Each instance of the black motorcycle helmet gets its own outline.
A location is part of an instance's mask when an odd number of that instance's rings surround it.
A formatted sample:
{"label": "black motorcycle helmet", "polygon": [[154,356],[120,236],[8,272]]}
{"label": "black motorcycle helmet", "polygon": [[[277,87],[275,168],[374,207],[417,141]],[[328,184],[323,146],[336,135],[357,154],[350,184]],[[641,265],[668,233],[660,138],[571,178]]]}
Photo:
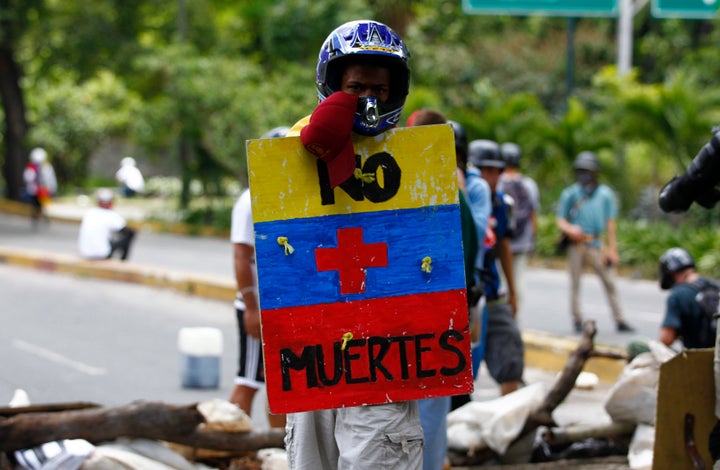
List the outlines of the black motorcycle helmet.
{"label": "black motorcycle helmet", "polygon": [[678,272],[691,267],[695,268],[695,263],[691,255],[685,250],[679,247],[674,247],[669,249],[660,257],[659,264],[659,276],[661,289],[666,290],[671,288],[674,284],[673,275]]}
{"label": "black motorcycle helmet", "polygon": [[597,156],[594,152],[590,151],[581,151],[577,156],[572,167],[576,170],[584,170],[593,172],[597,173],[600,169],[600,165]]}
{"label": "black motorcycle helmet", "polygon": [[262,135],[262,139],[285,137],[291,128],[287,126],[279,126],[268,131]]}
{"label": "black motorcycle helmet", "polygon": [[456,154],[458,162],[461,162],[463,167],[467,164],[468,152],[468,146],[467,135],[465,130],[463,126],[455,121],[449,120],[447,121],[451,126],[454,132],[455,148]]}
{"label": "black motorcycle helmet", "polygon": [[505,142],[500,147],[502,157],[506,163],[506,166],[519,167],[520,159],[522,155],[522,151],[519,145],[515,143],[511,142]]}
{"label": "black motorcycle helmet", "polygon": [[503,169],[507,166],[501,155],[499,144],[495,141],[484,139],[478,139],[470,142],[468,149],[468,161],[474,166],[479,168],[484,167],[493,167]]}

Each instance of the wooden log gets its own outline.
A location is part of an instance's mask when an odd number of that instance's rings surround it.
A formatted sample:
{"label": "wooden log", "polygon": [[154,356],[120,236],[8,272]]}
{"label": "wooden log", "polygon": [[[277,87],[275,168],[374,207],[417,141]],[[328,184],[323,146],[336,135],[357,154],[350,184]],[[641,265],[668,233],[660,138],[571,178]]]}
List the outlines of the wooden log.
{"label": "wooden log", "polygon": [[540,426],[554,426],[555,424],[552,418],[552,413],[567,396],[574,387],[578,376],[583,369],[586,362],[593,355],[594,349],[594,338],[597,332],[595,322],[591,320],[586,320],[583,325],[583,335],[576,349],[572,351],[563,370],[542,402],[538,409],[531,413],[526,422],[523,430],[521,436],[536,429]]}
{"label": "wooden log", "polygon": [[0,407],[0,417],[8,417],[26,413],[49,412],[54,412],[85,409],[90,408],[99,408],[101,405],[90,402],[73,402],[71,403],[45,404],[24,406],[20,407]]}
{"label": "wooden log", "polygon": [[170,405],[162,403],[138,401],[125,406],[94,408],[75,410],[18,414],[9,418],[0,418],[0,451],[9,451],[33,447],[47,442],[65,439],[84,439],[92,443],[97,443],[114,440],[119,437],[136,437],[173,442],[191,447],[221,450],[230,450],[239,452],[269,447],[283,447],[284,430],[274,430],[260,433],[250,432],[233,433],[208,429],[203,426],[204,418],[195,405]]}

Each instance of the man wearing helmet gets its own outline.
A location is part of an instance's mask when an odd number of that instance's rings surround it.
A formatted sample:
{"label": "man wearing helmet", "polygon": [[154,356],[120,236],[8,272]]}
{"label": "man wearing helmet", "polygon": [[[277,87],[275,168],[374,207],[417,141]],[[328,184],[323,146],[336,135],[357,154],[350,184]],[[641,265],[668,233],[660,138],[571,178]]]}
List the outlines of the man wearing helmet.
{"label": "man wearing helmet", "polygon": [[666,309],[659,336],[659,341],[670,347],[677,339],[681,340],[685,348],[709,348],[715,346],[716,330],[716,320],[706,313],[698,296],[709,286],[712,288],[714,284],[708,279],[702,276],[696,271],[694,260],[686,250],[678,247],[668,249],[660,258],[659,265],[660,288],[664,290],[670,289],[670,293],[666,301]]}
{"label": "man wearing helmet", "polygon": [[[611,272],[608,268],[619,264],[619,259],[616,238],[617,203],[614,192],[607,186],[599,183],[597,178],[600,167],[596,154],[590,151],[583,151],[578,154],[573,165],[576,174],[577,182],[563,190],[557,207],[556,218],[557,227],[571,240],[567,252],[571,286],[570,298],[574,329],[578,333],[582,331],[582,317],[579,298],[580,280],[585,266],[589,265],[600,278],[605,289],[618,332],[631,332],[635,330],[627,324],[622,314]],[[603,235],[606,240],[603,244]]]}
{"label": "man wearing helmet", "polygon": [[[479,169],[490,190],[491,214],[488,224],[493,236],[489,240],[486,236],[486,249],[480,267],[486,302],[484,314],[487,318],[485,336],[484,360],[492,377],[500,386],[501,395],[505,395],[514,391],[522,386],[524,369],[524,347],[520,331],[515,320],[516,310],[514,280],[512,265],[512,255],[509,242],[509,208],[503,194],[498,189],[499,178],[505,167],[497,142],[485,139],[480,139],[470,142],[468,156],[470,163],[474,169]],[[507,292],[502,289],[498,260],[506,279]],[[473,356],[473,365],[477,365],[477,359]]]}
{"label": "man wearing helmet", "polygon": [[[319,171],[326,171],[327,180],[333,189],[355,175],[356,163],[352,135],[373,136],[395,127],[399,121],[409,87],[408,52],[402,39],[386,25],[370,20],[347,22],[331,32],[321,47],[317,67],[317,91],[320,102],[309,118],[305,118],[292,127],[288,135],[300,135],[304,147],[325,165],[319,165]],[[349,407],[288,414],[285,441],[290,469],[381,468],[421,469],[422,463],[423,435],[416,401]]]}
{"label": "man wearing helmet", "polygon": [[43,148],[37,147],[30,152],[29,162],[26,166],[23,173],[23,177],[25,184],[25,193],[31,205],[31,220],[33,228],[37,228],[38,221],[43,217],[46,223],[48,220],[43,211],[44,206],[57,191],[57,182],[53,166],[47,161],[47,153]]}
{"label": "man wearing helmet", "polygon": [[300,135],[305,148],[325,164],[330,184],[333,188],[348,180],[355,173],[355,156],[352,144],[351,132],[364,136],[374,136],[395,127],[399,122],[409,87],[409,53],[400,37],[391,29],[384,24],[368,20],[346,22],[331,32],[321,47],[318,60],[316,82],[319,104],[311,115],[298,122],[287,135]]}
{"label": "man wearing helmet", "polygon": [[513,273],[515,277],[516,299],[517,307],[519,312],[524,295],[525,274],[529,256],[534,252],[537,227],[537,214],[539,210],[539,192],[536,182],[530,177],[520,172],[520,163],[522,152],[520,146],[512,142],[505,142],[500,147],[501,155],[507,166],[501,175],[498,185],[500,192],[513,198],[512,207],[510,246],[513,257]]}

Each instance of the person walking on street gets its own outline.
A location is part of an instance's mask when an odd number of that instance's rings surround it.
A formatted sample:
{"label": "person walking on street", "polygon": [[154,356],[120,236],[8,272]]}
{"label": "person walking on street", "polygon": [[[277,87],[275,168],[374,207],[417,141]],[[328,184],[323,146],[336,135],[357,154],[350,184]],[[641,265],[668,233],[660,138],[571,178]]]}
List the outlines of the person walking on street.
{"label": "person walking on street", "polygon": [[515,280],[516,303],[519,312],[524,298],[525,274],[529,259],[535,248],[535,241],[537,230],[537,215],[540,207],[538,186],[534,180],[520,171],[520,163],[522,151],[518,144],[511,142],[505,142],[500,147],[501,155],[506,164],[505,169],[501,175],[498,184],[499,191],[513,199],[512,208],[510,243],[510,247],[513,257],[513,272]]}
{"label": "person walking on street", "polygon": [[613,276],[613,269],[619,262],[616,234],[617,203],[615,194],[609,186],[598,183],[598,175],[600,167],[597,155],[589,150],[578,153],[573,165],[577,182],[563,190],[557,207],[556,218],[557,226],[570,242],[567,248],[567,256],[571,286],[570,295],[570,305],[575,333],[581,333],[583,317],[580,306],[580,281],[585,266],[590,266],[599,277],[603,284],[618,332],[631,332],[635,331],[626,321],[621,310]]}
{"label": "person walking on street", "polygon": [[135,235],[135,231],[127,226],[126,219],[113,209],[114,199],[114,192],[110,189],[104,188],[97,191],[97,207],[91,208],[83,215],[80,226],[78,240],[78,248],[81,255],[87,259],[108,259],[118,252],[120,260],[125,261],[129,256],[129,251]]}
{"label": "person walking on street", "polygon": [[144,190],[144,178],[134,158],[127,156],[122,159],[120,168],[116,172],[115,177],[120,186],[120,191],[123,196],[128,198],[136,196]]}
{"label": "person walking on street", "polygon": [[669,348],[677,340],[681,340],[684,348],[711,348],[715,346],[717,319],[713,317],[717,311],[718,286],[716,282],[701,275],[696,271],[694,259],[684,248],[676,247],[667,250],[660,258],[659,265],[660,287],[664,290],[671,290],[667,298],[665,314],[659,334],[659,340]]}
{"label": "person walking on street", "polygon": [[[238,370],[229,402],[237,405],[249,416],[251,416],[252,404],[256,394],[265,384],[264,366],[260,325],[260,313],[257,286],[257,272],[255,254],[255,236],[253,226],[250,189],[246,189],[241,193],[233,207],[231,219],[231,240],[233,247],[234,270],[237,289],[237,295],[234,305],[236,311],[239,345]],[[285,427],[285,416],[268,413],[268,422],[272,428]],[[262,138],[282,137],[286,135],[288,128],[276,128],[263,135]]]}
{"label": "person walking on street", "polygon": [[[375,136],[395,127],[399,121],[409,88],[409,53],[402,39],[388,26],[371,19],[347,22],[332,31],[321,47],[317,67],[317,90],[320,102],[311,115],[298,122],[287,135],[300,135],[302,143],[308,151],[326,164],[330,184],[333,188],[353,177],[355,168],[355,153],[352,149],[352,133],[361,136]],[[293,413],[287,415],[285,446],[290,469],[366,469],[389,468],[422,469],[423,434],[416,400],[365,406],[358,406]]]}
{"label": "person walking on street", "polygon": [[23,178],[25,185],[25,195],[31,206],[31,220],[33,229],[37,229],[38,223],[41,219],[47,223],[49,220],[44,210],[45,207],[57,191],[57,182],[55,172],[53,167],[47,158],[47,153],[43,148],[37,147],[30,152],[29,161],[24,170],[23,174]]}

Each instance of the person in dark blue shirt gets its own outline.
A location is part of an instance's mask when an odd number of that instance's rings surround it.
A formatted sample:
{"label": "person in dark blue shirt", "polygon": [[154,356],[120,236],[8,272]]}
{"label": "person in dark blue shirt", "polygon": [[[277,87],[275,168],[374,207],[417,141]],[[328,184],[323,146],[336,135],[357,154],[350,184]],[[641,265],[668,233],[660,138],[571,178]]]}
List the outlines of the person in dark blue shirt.
{"label": "person in dark blue shirt", "polygon": [[714,347],[716,338],[714,322],[705,311],[702,305],[698,300],[698,296],[705,285],[710,281],[702,276],[696,271],[694,260],[688,252],[682,248],[675,247],[666,251],[660,258],[660,285],[663,290],[670,289],[670,293],[667,299],[665,315],[660,329],[659,340],[669,347],[677,340],[681,340],[684,348],[709,348]]}
{"label": "person in dark blue shirt", "polygon": [[[515,320],[516,310],[512,255],[509,242],[510,208],[502,193],[496,190],[500,175],[505,167],[505,162],[502,158],[499,145],[493,141],[481,139],[470,143],[468,152],[470,163],[481,171],[482,177],[489,185],[491,192],[491,214],[488,225],[492,230],[494,241],[488,246],[484,256],[481,275],[485,290],[486,306],[484,314],[487,320],[484,360],[493,379],[500,384],[501,395],[511,393],[523,385],[524,360],[524,347],[520,331]],[[507,284],[507,293],[502,289],[498,261],[503,270]]]}

